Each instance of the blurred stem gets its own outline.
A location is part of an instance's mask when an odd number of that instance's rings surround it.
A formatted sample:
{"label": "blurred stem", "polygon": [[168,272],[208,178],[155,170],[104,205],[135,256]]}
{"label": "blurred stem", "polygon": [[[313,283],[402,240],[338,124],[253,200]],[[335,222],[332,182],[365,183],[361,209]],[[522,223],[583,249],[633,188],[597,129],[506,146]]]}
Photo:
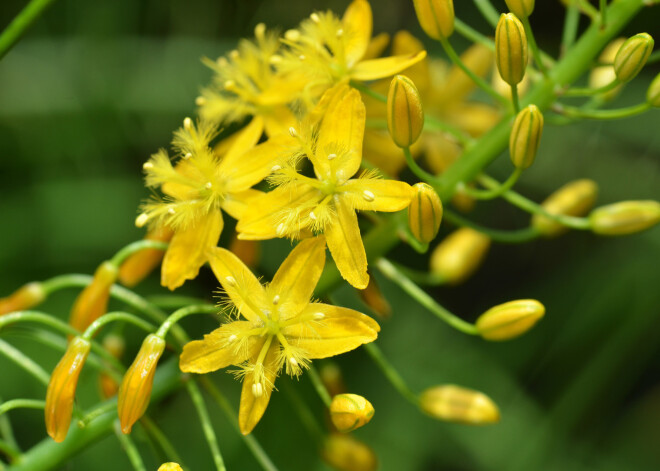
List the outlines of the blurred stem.
{"label": "blurred stem", "polygon": [[444,218],[453,223],[462,226],[471,228],[487,236],[494,241],[501,243],[512,244],[516,244],[528,242],[538,238],[539,232],[531,226],[524,229],[509,231],[492,229],[480,225],[462,216],[447,208],[444,208]]}
{"label": "blurred stem", "polygon": [[[21,454],[20,450],[16,448],[12,445],[6,441],[0,440],[0,452],[8,457],[10,462],[14,462],[21,458]],[[0,461],[0,470],[5,469]]]}
{"label": "blurred stem", "polygon": [[420,242],[412,233],[408,225],[404,226],[400,226],[397,232],[401,240],[412,248],[418,253],[423,254],[427,252],[430,244]]}
{"label": "blurred stem", "polygon": [[139,240],[131,243],[118,251],[112,258],[110,262],[117,267],[118,267],[129,257],[137,252],[147,249],[157,249],[165,251],[169,244],[161,241],[147,240]]}
{"label": "blurred stem", "polygon": [[36,379],[45,386],[47,387],[50,381],[50,375],[39,365],[19,350],[0,338],[0,354],[2,354]]}
{"label": "blurred stem", "polygon": [[311,364],[308,370],[308,375],[316,391],[324,403],[326,407],[330,407],[332,400],[331,396],[321,379],[318,372],[314,366]]}
{"label": "blurred stem", "polygon": [[606,85],[598,88],[571,88],[565,91],[561,96],[592,96],[605,93],[615,88],[622,83],[617,79],[616,79]]}
{"label": "blurred stem", "polygon": [[182,468],[187,469],[182,459],[171,442],[154,421],[145,415],[140,419],[140,423],[152,440],[154,442],[160,447],[167,460],[178,463]]}
{"label": "blurred stem", "polygon": [[180,295],[173,295],[165,294],[163,295],[155,295],[147,297],[146,300],[151,304],[160,309],[177,309],[196,304],[203,304],[207,302],[203,299]]}
{"label": "blurred stem", "polygon": [[193,380],[190,380],[185,383],[187,389],[201,423],[203,432],[213,458],[215,466],[218,471],[227,471],[220,451],[215,433],[203,398],[198,386]]}
{"label": "blurred stem", "polygon": [[419,406],[419,401],[418,397],[407,385],[404,380],[395,368],[387,361],[382,352],[374,342],[363,345],[363,347],[367,352],[388,380],[403,397],[416,406]]}
{"label": "blurred stem", "polygon": [[580,11],[591,19],[591,21],[598,24],[598,27],[601,27],[600,21],[596,21],[600,18],[600,13],[595,7],[590,4],[588,0],[572,0],[577,6]]}
{"label": "blurred stem", "polygon": [[132,466],[135,471],[146,471],[146,468],[137,448],[134,442],[130,436],[123,433],[120,425],[119,420],[115,420],[113,428],[116,436],[127,456]]}
{"label": "blurred stem", "polygon": [[7,401],[0,404],[0,416],[11,410],[19,408],[36,409],[45,409],[45,401],[41,400],[25,399],[15,399],[13,400]]}
{"label": "blurred stem", "polygon": [[20,454],[20,448],[15,438],[12,427],[11,422],[8,415],[0,415],[0,434],[4,440],[6,444],[16,450]]}
{"label": "blurred stem", "polygon": [[518,90],[518,86],[519,85],[515,84],[511,86],[511,95],[514,113],[519,113],[520,109],[520,103]]}
{"label": "blurred stem", "polygon": [[105,314],[94,321],[84,332],[81,337],[87,340],[91,340],[100,328],[111,322],[120,321],[132,324],[150,333],[154,331],[156,327],[132,314],[124,312],[118,311]]}
{"label": "blurred stem", "polygon": [[489,190],[482,190],[470,187],[466,185],[459,186],[458,189],[468,195],[476,199],[487,200],[496,198],[512,188],[518,180],[523,171],[523,168],[516,168],[505,182],[498,185],[498,187],[494,187]]}
{"label": "blurred stem", "polygon": [[573,118],[577,118],[603,120],[613,120],[631,117],[641,114],[651,109],[651,105],[647,102],[636,105],[620,109],[594,110],[589,110],[580,108],[557,104],[552,107],[553,111],[565,116]]}
{"label": "blurred stem", "polygon": [[165,338],[171,327],[177,324],[182,319],[187,316],[195,314],[216,314],[218,311],[218,307],[212,304],[199,304],[197,305],[187,306],[177,310],[168,317],[166,321],[162,323],[156,334],[158,337]]}
{"label": "blurred stem", "polygon": [[408,166],[415,175],[422,180],[427,182],[431,184],[437,183],[438,179],[432,174],[421,168],[413,158],[409,147],[404,147],[402,149]]}
{"label": "blurred stem", "polygon": [[607,21],[607,0],[600,0],[599,5],[600,12],[601,28],[605,28]]}
{"label": "blurred stem", "polygon": [[314,438],[320,447],[325,437],[325,432],[312,412],[307,404],[296,390],[289,382],[282,382],[281,387],[288,397],[289,401],[293,407],[300,420],[303,425]]}
{"label": "blurred stem", "polygon": [[562,36],[560,51],[561,56],[564,56],[572,46],[576,40],[579,24],[580,16],[580,12],[575,2],[573,2],[567,7]]}
{"label": "blurred stem", "polygon": [[445,280],[441,277],[433,273],[421,271],[406,267],[402,265],[395,262],[390,262],[395,266],[398,271],[415,283],[426,286],[439,286],[444,284]]}
{"label": "blurred stem", "polygon": [[54,0],[31,0],[12,21],[0,34],[0,59],[6,55],[9,51],[18,41],[26,31],[39,17],[44,11]]}
{"label": "blurred stem", "polygon": [[495,48],[494,41],[471,27],[462,21],[455,17],[454,26],[457,33],[461,35],[465,38],[472,42],[481,44],[489,49],[489,50],[494,52]]}
{"label": "blurred stem", "polygon": [[545,76],[547,76],[548,72],[543,61],[540,50],[537,45],[533,31],[528,17],[526,17],[521,19],[525,30],[529,45],[537,67],[541,73]]}
{"label": "blurred stem", "polygon": [[492,27],[496,27],[499,19],[500,14],[495,8],[489,0],[473,0],[475,5],[485,19],[489,22]]}

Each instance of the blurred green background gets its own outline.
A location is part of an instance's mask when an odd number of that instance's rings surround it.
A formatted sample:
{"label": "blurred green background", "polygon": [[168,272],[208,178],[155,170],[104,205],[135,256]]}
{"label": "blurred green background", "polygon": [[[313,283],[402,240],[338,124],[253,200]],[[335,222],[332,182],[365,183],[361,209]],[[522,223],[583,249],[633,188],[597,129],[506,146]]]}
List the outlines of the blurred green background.
{"label": "blurred green background", "polygon": [[[536,297],[546,305],[548,316],[532,331],[520,339],[499,345],[464,336],[439,321],[376,274],[393,307],[393,318],[384,322],[378,344],[416,391],[439,383],[455,383],[484,391],[501,406],[501,424],[480,428],[440,423],[423,416],[397,394],[361,350],[337,358],[351,392],[366,395],[377,409],[373,422],[355,434],[376,450],[383,470],[660,470],[660,451],[657,440],[660,417],[660,228],[633,236],[609,239],[578,232],[521,246],[495,245],[482,270],[461,287],[433,289],[433,294],[448,308],[470,321],[492,305],[518,298]],[[223,55],[260,22],[286,30],[317,8],[342,12],[349,1],[173,0],[58,0],[0,63],[0,297],[29,281],[72,272],[89,273],[119,248],[143,235],[133,224],[139,202],[149,194],[142,186],[141,166],[151,153],[170,144],[171,132],[194,110],[193,99],[211,76],[199,58]],[[660,112],[654,110],[639,117],[613,122],[588,122],[568,127],[547,126],[536,164],[522,177],[518,190],[538,201],[567,181],[588,176],[601,184],[600,204],[626,199],[660,199]],[[255,434],[281,470],[325,470],[285,391],[288,378],[279,378],[279,388]],[[187,395],[181,393],[151,409],[151,414],[175,443],[190,470],[211,470],[212,461]],[[112,435],[82,453],[61,469],[107,471],[131,468]],[[373,0],[375,32],[408,29],[422,37],[409,0]],[[209,404],[228,469],[259,469],[242,442],[213,404]],[[540,2],[532,19],[541,46],[556,54],[563,20],[561,2]],[[44,398],[44,388],[1,357],[0,398]],[[529,217],[503,203],[483,203],[471,217],[497,228],[524,228]],[[26,449],[46,437],[40,411],[17,411],[10,413],[19,443]],[[10,329],[1,335],[52,370],[59,356],[25,337],[25,329]],[[639,103],[658,66],[650,67],[625,90],[614,106]],[[623,33],[657,32],[660,14],[658,7],[644,12]],[[205,269],[197,282],[187,284],[181,292],[210,299],[217,284]],[[457,2],[457,16],[486,34],[493,34],[470,2]],[[66,319],[75,291],[58,293],[44,305],[44,310]],[[287,244],[267,243],[264,247],[263,273],[271,273],[287,251]],[[85,409],[95,402],[96,382],[94,371],[84,371],[79,404]],[[322,421],[321,403],[304,376],[294,387]],[[237,407],[240,385],[222,371],[212,376]],[[149,469],[156,469],[159,459],[137,426],[135,437]],[[0,26],[6,25],[26,2],[2,0]],[[214,328],[214,320],[197,317],[183,322],[194,336]],[[407,247],[399,247],[391,257],[422,267],[426,261]],[[354,292],[345,287],[336,296],[344,305],[364,309]],[[154,276],[136,290],[143,294],[163,293]],[[128,327],[129,346],[125,359],[130,362],[141,336]],[[493,175],[504,178],[511,168],[504,157],[491,166]],[[494,2],[503,12],[504,1]]]}

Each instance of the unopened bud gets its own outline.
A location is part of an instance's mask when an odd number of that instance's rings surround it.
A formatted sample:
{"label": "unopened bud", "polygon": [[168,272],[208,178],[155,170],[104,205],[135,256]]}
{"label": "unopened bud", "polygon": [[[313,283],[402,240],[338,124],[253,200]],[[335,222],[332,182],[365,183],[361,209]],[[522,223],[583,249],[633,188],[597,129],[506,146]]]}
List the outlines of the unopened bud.
{"label": "unopened bud", "polygon": [[647,96],[646,94],[647,101],[652,107],[660,108],[660,74],[658,74],[651,83],[647,91]]}
{"label": "unopened bud", "polygon": [[434,418],[445,421],[474,425],[484,425],[498,422],[500,418],[499,410],[493,401],[487,396],[481,392],[454,385],[440,385],[428,389],[420,394],[420,406],[423,411]]}
{"label": "unopened bud", "polygon": [[544,120],[543,115],[540,111],[537,106],[532,104],[522,109],[517,115],[514,121],[509,142],[509,149],[512,162],[516,168],[525,169],[531,166],[534,161],[540,142],[543,130]]}
{"label": "unopened bud", "polygon": [[523,25],[515,15],[510,13],[501,15],[496,28],[495,44],[496,64],[501,77],[506,82],[510,85],[514,86],[521,82],[524,76],[528,60],[528,51],[527,40]]}
{"label": "unopened bud", "polygon": [[381,318],[389,318],[391,315],[391,306],[381,291],[374,276],[370,276],[368,284],[366,288],[362,290],[356,290],[361,299],[371,310]]}
{"label": "unopened bud", "polygon": [[111,285],[116,281],[118,274],[118,270],[116,266],[107,260],[97,268],[92,281],[79,295],[74,303],[70,316],[69,323],[71,326],[80,331],[84,331],[88,326],[102,315],[106,313]]}
{"label": "unopened bud", "polygon": [[[125,344],[124,340],[121,336],[114,334],[110,334],[105,336],[102,342],[103,347],[114,359],[120,359],[124,352],[125,348]],[[119,385],[115,379],[104,370],[99,374],[99,387],[101,396],[107,399],[116,395],[118,391]]]}
{"label": "unopened bud", "polygon": [[[616,80],[616,75],[614,70],[613,63],[617,53],[625,41],[625,38],[617,38],[608,44],[603,50],[598,59],[600,63],[605,64],[593,68],[590,73],[589,78],[589,87],[595,89],[606,87]],[[620,84],[612,89],[598,96],[606,100],[611,100],[620,92],[622,85]]]}
{"label": "unopened bud", "polygon": [[387,123],[389,132],[396,145],[402,148],[408,148],[417,141],[423,129],[424,123],[424,116],[421,102],[419,94],[413,82],[408,78],[402,75],[397,75],[392,79],[389,90],[387,102]]}
{"label": "unopened bud", "polygon": [[41,283],[37,282],[32,282],[23,286],[7,297],[0,299],[0,316],[11,312],[25,310],[29,309],[41,303],[45,299],[46,294]]}
{"label": "unopened bud", "polygon": [[158,471],[183,471],[182,467],[177,463],[173,462],[168,462],[170,463],[165,463],[161,465],[158,469]]}
{"label": "unopened bud", "polygon": [[644,201],[625,201],[600,207],[593,210],[589,216],[592,231],[598,234],[605,235],[624,235],[639,232],[649,228],[660,222],[660,202],[649,200]]}
{"label": "unopened bud", "polygon": [[486,340],[497,341],[508,340],[520,336],[533,327],[545,314],[545,308],[540,302],[530,299],[512,301],[493,307],[488,310],[478,318],[475,324],[481,336]]}
{"label": "unopened bud", "polygon": [[254,267],[259,262],[260,254],[260,241],[248,240],[239,239],[235,234],[230,243],[228,249],[240,259],[243,263],[249,267]]}
{"label": "unopened bud", "polygon": [[454,29],[454,9],[453,0],[413,0],[416,13],[420,25],[426,34],[433,39],[439,40],[451,36]]}
{"label": "unopened bud", "polygon": [[627,39],[618,51],[614,60],[614,68],[617,78],[622,82],[629,82],[639,73],[646,63],[654,47],[654,40],[648,33],[640,33]]}
{"label": "unopened bud", "polygon": [[350,432],[365,425],[370,421],[374,414],[374,409],[371,403],[362,396],[354,394],[341,394],[333,397],[329,410],[332,422],[339,432],[346,433]]}
{"label": "unopened bud", "polygon": [[335,363],[331,361],[325,361],[319,369],[319,373],[322,381],[329,393],[331,397],[335,396],[339,394],[345,394],[346,388],[340,367]]}
{"label": "unopened bud", "polygon": [[79,376],[89,353],[91,346],[90,342],[80,337],[74,337],[70,342],[64,355],[55,368],[51,376],[46,395],[45,416],[45,421],[47,432],[56,442],[61,442],[65,439],[68,432],[72,416],[73,406]]}
{"label": "unopened bud", "polygon": [[413,235],[421,242],[426,244],[432,241],[438,233],[443,213],[443,208],[442,203],[438,195],[432,187],[425,183],[417,183],[412,187],[414,191],[414,195],[408,208],[408,219],[409,227]]}
{"label": "unopened bud", "polygon": [[322,446],[321,455],[324,461],[334,468],[340,471],[375,471],[378,467],[378,461],[375,453],[369,446],[349,435],[334,434],[326,438]]}
{"label": "unopened bud", "polygon": [[505,0],[506,4],[510,11],[520,18],[524,18],[530,16],[534,9],[535,4],[535,0]]}
{"label": "unopened bud", "polygon": [[480,232],[469,228],[461,228],[449,235],[436,247],[431,255],[430,264],[431,272],[449,284],[458,284],[464,281],[472,275],[484,260],[490,246],[490,239]]}
{"label": "unopened bud", "polygon": [[153,385],[153,380],[158,361],[163,353],[166,344],[164,340],[154,334],[150,334],[144,340],[141,347],[134,361],[127,371],[120,386],[118,396],[118,414],[123,434],[128,434],[137,420],[143,415],[148,406]]}
{"label": "unopened bud", "polygon": [[[588,213],[594,205],[596,201],[598,193],[598,186],[594,181],[587,179],[580,179],[566,184],[550,195],[541,205],[544,210],[549,213],[555,215],[563,215],[577,217],[581,217]],[[531,225],[542,235],[546,237],[556,237],[568,231],[568,227],[554,220],[539,214],[535,214],[532,218]]]}
{"label": "unopened bud", "polygon": [[[165,252],[158,249],[144,249],[130,255],[120,266],[118,277],[121,283],[129,288],[135,286],[143,280],[160,264]],[[168,226],[163,225],[155,228],[149,231],[143,239],[146,240],[169,242],[174,233]]]}

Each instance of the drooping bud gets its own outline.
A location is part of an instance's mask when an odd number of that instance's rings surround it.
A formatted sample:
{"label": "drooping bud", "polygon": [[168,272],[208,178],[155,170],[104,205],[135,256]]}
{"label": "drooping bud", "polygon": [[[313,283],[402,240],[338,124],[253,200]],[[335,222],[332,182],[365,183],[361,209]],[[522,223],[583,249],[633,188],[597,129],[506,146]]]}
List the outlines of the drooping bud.
{"label": "drooping bud", "polygon": [[145,339],[134,361],[127,371],[120,386],[118,396],[118,414],[123,434],[128,434],[137,420],[143,415],[148,406],[153,385],[153,380],[158,361],[163,353],[166,344],[164,340],[154,334],[150,334]]}
{"label": "drooping bud", "polygon": [[474,273],[483,261],[490,246],[490,239],[482,233],[469,228],[461,228],[446,237],[433,251],[430,261],[430,269],[433,274],[450,284],[458,284],[464,281]]}
{"label": "drooping bud", "polygon": [[658,74],[651,83],[647,91],[647,96],[646,94],[647,101],[652,107],[660,108],[660,74]]}
{"label": "drooping bud", "polygon": [[432,241],[438,233],[443,213],[443,208],[441,200],[433,188],[425,183],[418,183],[413,185],[414,195],[408,208],[408,221],[411,232],[421,243],[428,243]]}
{"label": "drooping bud", "polygon": [[[603,50],[598,59],[599,63],[607,64],[595,67],[591,71],[589,77],[589,88],[598,89],[607,86],[616,80],[616,74],[614,70],[613,63],[617,53],[625,41],[625,38],[617,38],[608,44]],[[612,89],[598,96],[606,100],[611,100],[620,92],[622,85],[620,84]]]}
{"label": "drooping bud", "polygon": [[74,337],[70,342],[64,355],[55,368],[51,376],[46,395],[45,420],[47,432],[56,442],[61,442],[65,439],[68,432],[72,416],[73,406],[79,376],[89,353],[91,346],[90,342],[80,337]]}
{"label": "drooping bud", "polygon": [[340,471],[375,471],[378,467],[378,461],[375,453],[369,446],[349,435],[333,434],[326,438],[321,451],[322,458],[331,466]]}
{"label": "drooping bud", "polygon": [[522,109],[517,115],[514,121],[509,142],[509,149],[512,162],[516,168],[525,169],[531,166],[534,161],[540,142],[543,130],[544,120],[543,115],[536,105],[531,104]]}
{"label": "drooping bud", "polygon": [[590,213],[589,217],[592,231],[598,234],[605,235],[624,235],[639,232],[649,228],[660,222],[660,202],[649,200],[643,201],[625,201],[604,206],[597,208]]}
{"label": "drooping bud", "polygon": [[346,388],[340,367],[334,362],[330,361],[325,361],[319,369],[319,373],[322,381],[329,393],[331,397],[333,397],[339,394],[345,394]]}
{"label": "drooping bud", "polygon": [[158,469],[158,471],[183,471],[182,467],[177,463],[171,462],[167,463],[165,463],[161,465]]}
{"label": "drooping bud", "polygon": [[413,0],[416,13],[420,25],[426,34],[433,39],[439,40],[451,36],[454,29],[454,9],[453,0]]}
{"label": "drooping bud", "polygon": [[618,79],[623,83],[631,81],[641,70],[646,63],[654,47],[654,39],[647,33],[640,33],[627,39],[618,51],[614,60],[614,70]]}
{"label": "drooping bud", "polygon": [[416,142],[423,129],[424,123],[424,116],[420,96],[413,82],[408,78],[402,75],[396,75],[392,80],[389,89],[387,101],[387,123],[389,132],[396,145],[402,148],[407,148]]}
{"label": "drooping bud", "polygon": [[496,64],[501,77],[506,82],[510,85],[514,86],[521,82],[524,76],[528,60],[528,49],[527,40],[523,25],[515,15],[510,13],[501,15],[496,28],[495,44],[496,60]]}
{"label": "drooping bud", "polygon": [[[594,205],[596,201],[598,193],[598,186],[594,181],[587,179],[581,179],[566,184],[550,195],[541,205],[546,212],[556,215],[562,215],[578,217],[584,216]],[[536,214],[532,217],[531,226],[538,230],[540,234],[546,237],[556,237],[568,231],[568,227],[543,215]]]}
{"label": "drooping bud", "polygon": [[106,261],[97,268],[92,281],[79,295],[74,303],[70,316],[69,322],[71,326],[80,331],[84,331],[88,326],[102,315],[106,313],[111,285],[116,281],[118,273],[117,267],[110,262]]}
{"label": "drooping bud", "polygon": [[500,414],[497,406],[490,398],[481,392],[454,385],[440,385],[428,389],[420,394],[420,406],[423,411],[434,418],[445,421],[474,425],[483,425],[499,422]]}
{"label": "drooping bud", "polygon": [[533,327],[545,314],[545,307],[538,301],[530,299],[512,301],[492,307],[479,317],[475,324],[481,336],[486,340],[497,341],[502,341],[511,339],[520,336]]}
{"label": "drooping bud", "polygon": [[[164,250],[154,249],[144,249],[130,255],[120,266],[118,278],[122,284],[128,287],[132,287],[138,284],[144,279],[159,265],[165,254]],[[168,226],[164,225],[149,231],[144,238],[146,240],[169,242],[174,233]]]}
{"label": "drooping bud", "polygon": [[329,409],[332,422],[339,432],[346,433],[350,432],[365,425],[370,421],[374,414],[374,409],[371,403],[362,396],[354,394],[341,394],[333,397],[332,402]]}
{"label": "drooping bud", "polygon": [[[114,359],[120,359],[124,352],[125,348],[125,344],[124,340],[121,336],[114,334],[110,334],[105,336],[102,342],[103,347]],[[112,397],[117,394],[119,386],[118,382],[104,370],[99,374],[99,387],[101,395],[106,399]],[[107,369],[111,367],[106,364]]]}
{"label": "drooping bud", "polygon": [[535,0],[505,0],[507,6],[511,12],[515,14],[519,18],[523,18],[527,17],[531,15],[534,9],[535,4]]}
{"label": "drooping bud", "polygon": [[370,276],[367,287],[363,290],[356,290],[357,294],[366,305],[376,314],[381,318],[389,318],[391,315],[391,306],[381,291],[374,276]]}
{"label": "drooping bud", "polygon": [[248,240],[239,239],[235,234],[230,243],[228,249],[238,257],[243,263],[249,267],[254,267],[258,263],[260,256],[260,241]]}
{"label": "drooping bud", "polygon": [[32,282],[23,286],[7,297],[0,299],[0,316],[6,314],[17,311],[27,310],[41,303],[45,299],[46,294],[41,283],[37,282]]}

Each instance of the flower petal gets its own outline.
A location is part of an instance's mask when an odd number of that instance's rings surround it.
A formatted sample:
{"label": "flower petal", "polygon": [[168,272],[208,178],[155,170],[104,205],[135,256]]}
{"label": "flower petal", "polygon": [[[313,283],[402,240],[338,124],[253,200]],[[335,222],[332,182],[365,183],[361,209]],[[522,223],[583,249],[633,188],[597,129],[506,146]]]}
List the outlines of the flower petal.
{"label": "flower petal", "polygon": [[231,144],[223,158],[223,161],[227,161],[230,166],[235,162],[242,157],[243,154],[254,147],[259,141],[263,133],[264,127],[264,120],[259,116],[255,116],[248,125],[236,133],[236,138],[232,140]]}
{"label": "flower petal", "polygon": [[[403,30],[396,33],[392,42],[392,55],[408,55],[417,53],[424,50],[424,46],[422,42],[407,31]],[[412,80],[423,97],[429,89],[431,85],[431,79],[428,60],[422,60],[407,69],[405,75]]]}
{"label": "flower petal", "polygon": [[[462,69],[455,65],[453,65],[450,70],[445,82],[442,87],[437,88],[443,103],[458,103],[464,101],[467,96],[476,88],[476,84]],[[494,52],[489,49],[485,46],[480,44],[475,44],[469,48],[461,55],[461,59],[467,68],[480,77],[485,77],[492,70],[494,58]]]}
{"label": "flower petal", "polygon": [[374,80],[391,76],[400,72],[417,63],[426,57],[426,51],[421,51],[415,54],[408,54],[369,60],[360,62],[351,70],[350,75],[351,79],[362,81]]}
{"label": "flower petal", "polygon": [[338,195],[334,195],[334,202],[336,215],[331,224],[325,228],[326,242],[338,269],[343,278],[356,288],[363,289],[368,285],[369,277],[367,273],[367,259],[358,224],[356,212]]}
{"label": "flower petal", "polygon": [[[264,362],[265,372],[264,372],[266,381],[261,395],[257,397],[253,392],[254,376],[248,373],[244,378],[239,409],[239,426],[242,434],[246,435],[250,433],[261,419],[267,407],[274,386],[274,382],[277,376],[278,368],[279,342],[273,342],[269,349]],[[251,365],[256,362],[259,351],[252,358]]]}
{"label": "flower petal", "polygon": [[197,276],[199,269],[207,260],[207,251],[217,245],[223,226],[222,211],[214,210],[191,226],[177,230],[171,240],[163,261],[161,271],[161,284],[171,290],[181,286],[187,279],[193,279]]}
{"label": "flower petal", "polygon": [[343,33],[346,39],[345,46],[345,51],[346,63],[349,68],[358,62],[365,54],[370,43],[373,26],[372,21],[372,11],[369,2],[365,0],[354,0],[345,11],[342,21]]}
{"label": "flower petal", "polygon": [[413,195],[412,189],[407,183],[393,180],[388,180],[369,178],[361,178],[359,179],[351,179],[342,186],[345,198],[349,198],[350,204],[354,209],[393,212],[401,210],[407,207],[411,202]]}
{"label": "flower petal", "polygon": [[387,46],[390,40],[389,34],[383,32],[376,35],[371,38],[368,46],[364,54],[361,58],[364,60],[377,58],[381,55]]}
{"label": "flower petal", "polygon": [[272,137],[278,134],[288,132],[289,128],[295,125],[297,120],[292,112],[285,106],[280,106],[275,108],[268,114],[264,114],[265,131],[268,136]]}
{"label": "flower petal", "polygon": [[264,193],[258,190],[248,189],[237,193],[231,193],[227,194],[222,204],[223,211],[227,212],[231,217],[237,220],[241,218],[247,209],[253,198],[261,197]]}

